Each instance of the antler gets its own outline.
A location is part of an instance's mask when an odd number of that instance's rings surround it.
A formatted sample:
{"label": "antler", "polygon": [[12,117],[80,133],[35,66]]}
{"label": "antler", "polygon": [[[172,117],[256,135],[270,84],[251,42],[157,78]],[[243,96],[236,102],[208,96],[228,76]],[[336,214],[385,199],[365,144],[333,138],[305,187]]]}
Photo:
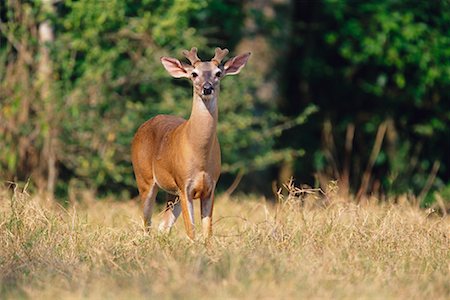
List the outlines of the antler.
{"label": "antler", "polygon": [[193,66],[197,63],[201,61],[197,55],[197,49],[196,47],[192,47],[190,51],[184,50],[183,50],[182,54],[190,61],[192,66]]}
{"label": "antler", "polygon": [[210,60],[213,62],[217,65],[219,65],[222,60],[229,52],[229,50],[225,48],[224,49],[220,49],[218,46],[215,50],[215,56]]}

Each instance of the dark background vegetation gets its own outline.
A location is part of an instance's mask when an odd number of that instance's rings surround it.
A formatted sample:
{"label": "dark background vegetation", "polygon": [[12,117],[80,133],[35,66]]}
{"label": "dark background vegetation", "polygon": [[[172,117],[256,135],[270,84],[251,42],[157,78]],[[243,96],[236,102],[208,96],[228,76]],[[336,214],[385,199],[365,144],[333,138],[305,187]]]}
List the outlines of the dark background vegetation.
{"label": "dark background vegetation", "polygon": [[254,1],[134,0],[27,1],[0,0],[0,181],[29,182],[34,188],[64,198],[79,189],[94,189],[100,194],[114,194],[124,198],[135,195],[136,191],[130,160],[130,142],[137,126],[160,112],[189,117],[192,91],[187,81],[171,79],[158,60],[163,55],[182,58],[181,50],[197,46],[203,60],[211,59],[216,46],[229,48],[232,56],[248,50],[252,52],[251,60],[241,74],[224,80],[220,100],[219,134],[224,165],[219,189],[223,191],[236,179],[242,179],[238,189],[246,192],[271,193],[272,189],[293,176],[297,183],[326,187],[330,180],[336,180],[339,191],[360,197],[373,194],[380,197],[407,194],[425,204],[438,199],[450,200],[450,1],[311,1],[265,0]]}

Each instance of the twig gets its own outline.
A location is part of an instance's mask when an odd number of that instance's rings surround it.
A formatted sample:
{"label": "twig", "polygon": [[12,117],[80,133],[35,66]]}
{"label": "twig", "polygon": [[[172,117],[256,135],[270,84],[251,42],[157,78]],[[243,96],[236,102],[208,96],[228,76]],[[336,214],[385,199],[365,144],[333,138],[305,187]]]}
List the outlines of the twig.
{"label": "twig", "polygon": [[233,193],[238,186],[244,175],[244,173],[243,169],[240,169],[236,177],[233,182],[230,186],[225,192],[226,195],[229,196]]}
{"label": "twig", "polygon": [[245,222],[249,222],[249,220],[248,219],[241,216],[222,216],[224,217],[219,217],[214,223],[213,221],[213,225],[214,225],[220,222],[225,219],[235,218],[240,219]]}
{"label": "twig", "polygon": [[327,119],[324,124],[323,133],[323,138],[325,145],[324,153],[328,160],[333,170],[332,170],[334,178],[337,178],[339,174],[339,168],[337,159],[335,159],[336,155],[336,148],[332,131],[333,131],[331,120]]}
{"label": "twig", "polygon": [[443,199],[441,195],[435,192],[434,194],[436,201],[436,202],[438,206],[441,210],[444,218],[445,217],[447,216],[447,208]]}
{"label": "twig", "polygon": [[350,168],[350,160],[353,147],[353,143],[355,131],[355,124],[351,123],[347,125],[346,135],[345,146],[345,154],[341,179],[340,189],[344,195],[348,195],[350,182],[349,184]]}
{"label": "twig", "polygon": [[364,193],[365,194],[367,190],[371,177],[372,169],[381,149],[382,144],[383,142],[387,127],[387,122],[385,121],[379,125],[376,136],[373,148],[365,171],[362,180],[361,185],[356,197],[358,202]]}
{"label": "twig", "polygon": [[160,217],[169,210],[173,210],[176,204],[180,202],[180,197],[176,196],[174,200],[169,200],[166,205],[165,209],[161,211],[158,215]]}
{"label": "twig", "polygon": [[418,197],[418,203],[420,204],[426,196],[431,188],[434,181],[436,177],[438,171],[440,167],[440,162],[436,160],[437,161],[434,161],[431,171],[423,188]]}
{"label": "twig", "polygon": [[1,31],[4,35],[4,36],[15,49],[21,54],[23,54],[23,57],[25,61],[28,65],[32,65],[33,64],[33,60],[31,55],[27,52],[21,43],[19,43],[9,31],[7,27],[2,23],[0,21],[0,33]]}

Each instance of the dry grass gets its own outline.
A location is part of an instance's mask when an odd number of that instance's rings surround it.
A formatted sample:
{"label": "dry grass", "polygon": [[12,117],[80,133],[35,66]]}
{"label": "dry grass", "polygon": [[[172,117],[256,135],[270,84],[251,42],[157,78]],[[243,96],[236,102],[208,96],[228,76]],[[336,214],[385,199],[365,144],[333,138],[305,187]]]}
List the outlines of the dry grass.
{"label": "dry grass", "polygon": [[180,219],[171,235],[144,234],[138,205],[133,202],[85,201],[66,210],[42,198],[19,193],[0,195],[0,298],[59,299],[141,299],[145,298],[166,299],[178,298],[187,299],[272,299],[309,298],[332,299],[338,298],[379,299],[392,298],[415,299],[449,299],[450,293],[450,220],[433,215],[409,205],[375,204],[356,205],[333,196],[326,206],[316,205],[315,194],[306,197],[306,201],[291,190],[292,194],[276,205],[252,197],[218,198],[215,208],[215,237],[208,243],[187,241]]}

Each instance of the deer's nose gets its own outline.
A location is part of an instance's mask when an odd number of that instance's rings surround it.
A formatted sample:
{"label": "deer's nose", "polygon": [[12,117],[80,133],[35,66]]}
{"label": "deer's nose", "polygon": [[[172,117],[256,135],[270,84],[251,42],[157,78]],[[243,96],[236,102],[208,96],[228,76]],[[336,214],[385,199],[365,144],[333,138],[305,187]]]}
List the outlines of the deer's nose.
{"label": "deer's nose", "polygon": [[213,92],[214,88],[213,88],[212,84],[211,84],[208,82],[204,84],[203,89],[203,94],[205,95],[209,95]]}

